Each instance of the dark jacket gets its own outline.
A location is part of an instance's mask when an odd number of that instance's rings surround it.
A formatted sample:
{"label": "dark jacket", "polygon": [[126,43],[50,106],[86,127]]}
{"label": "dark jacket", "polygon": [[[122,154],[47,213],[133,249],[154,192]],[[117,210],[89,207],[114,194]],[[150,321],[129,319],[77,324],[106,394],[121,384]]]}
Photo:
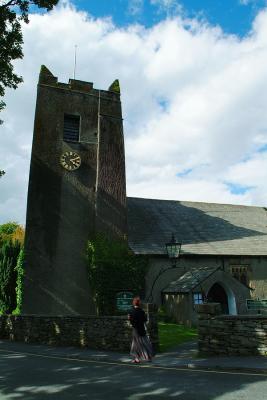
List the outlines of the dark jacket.
{"label": "dark jacket", "polygon": [[139,307],[134,307],[130,310],[129,315],[129,319],[132,326],[136,329],[139,336],[144,336],[146,335],[145,324],[146,320],[147,322],[147,317],[144,311]]}

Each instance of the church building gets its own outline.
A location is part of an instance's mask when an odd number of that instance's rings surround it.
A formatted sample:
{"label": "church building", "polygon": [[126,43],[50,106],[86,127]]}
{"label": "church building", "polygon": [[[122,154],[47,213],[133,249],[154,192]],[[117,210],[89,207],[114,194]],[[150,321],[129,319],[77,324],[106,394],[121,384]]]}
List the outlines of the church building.
{"label": "church building", "polygon": [[[28,196],[25,248],[25,293],[22,312],[26,314],[36,314],[87,315],[95,312],[86,271],[85,249],[88,238],[94,233],[105,232],[125,239],[134,253],[149,256],[149,270],[146,278],[145,299],[165,308],[175,321],[191,325],[196,322],[195,305],[207,300],[220,302],[224,313],[230,314],[247,313],[265,313],[267,308],[267,208],[257,207],[126,197],[124,142],[119,83],[115,81],[107,90],[96,90],[91,83],[70,79],[68,83],[60,83],[46,67],[42,65],[38,86]],[[180,256],[174,268],[166,253],[165,244],[170,241],[172,235],[182,244]]]}
{"label": "church building", "polygon": [[[188,325],[195,324],[197,316],[194,309],[195,305],[207,301],[213,301],[221,303],[223,313],[232,315],[241,314],[267,313],[267,209],[260,207],[180,201],[131,198],[127,198],[129,241],[130,246],[136,254],[146,254],[150,256],[150,267],[147,279],[147,296],[159,306],[163,304],[174,320]],[[174,269],[167,255],[164,245],[170,241],[172,232],[181,244],[181,252]],[[149,290],[155,282],[153,290]]]}

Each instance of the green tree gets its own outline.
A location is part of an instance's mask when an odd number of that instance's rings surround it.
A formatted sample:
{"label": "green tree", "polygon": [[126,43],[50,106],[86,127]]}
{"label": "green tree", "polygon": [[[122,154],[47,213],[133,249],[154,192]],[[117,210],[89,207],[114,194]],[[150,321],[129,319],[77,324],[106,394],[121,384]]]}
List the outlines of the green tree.
{"label": "green tree", "polygon": [[19,226],[19,224],[15,222],[10,222],[0,225],[0,234],[3,233],[9,235],[13,234]]}
{"label": "green tree", "polygon": [[17,295],[16,290],[18,274],[16,269],[19,255],[21,249],[21,245],[18,241],[8,240],[3,243],[0,249],[0,313],[4,313],[8,314],[15,310],[17,305]]}
{"label": "green tree", "polygon": [[24,227],[20,225],[16,222],[7,222],[7,223],[0,225],[0,249],[4,242],[11,240],[13,240],[13,242],[17,241],[21,243],[23,246],[25,233]]}
{"label": "green tree", "polygon": [[[23,58],[23,53],[22,49],[23,39],[21,27],[21,22],[29,23],[29,10],[31,6],[33,6],[46,9],[47,11],[52,10],[59,0],[0,0],[0,97],[4,97],[6,87],[16,89],[19,83],[21,83],[23,79],[15,73],[12,63],[14,60]],[[0,112],[5,106],[4,101],[0,99]]]}
{"label": "green tree", "polygon": [[5,173],[5,171],[1,170],[0,171],[0,179]]}

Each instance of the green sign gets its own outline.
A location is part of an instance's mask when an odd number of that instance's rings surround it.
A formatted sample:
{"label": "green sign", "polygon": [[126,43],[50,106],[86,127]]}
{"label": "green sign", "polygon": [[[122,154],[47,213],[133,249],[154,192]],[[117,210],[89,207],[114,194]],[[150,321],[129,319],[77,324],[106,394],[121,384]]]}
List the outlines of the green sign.
{"label": "green sign", "polygon": [[247,300],[247,306],[248,310],[265,309],[267,308],[267,299],[263,299],[265,300]]}
{"label": "green sign", "polygon": [[126,291],[122,291],[118,293],[117,292],[116,301],[117,309],[120,311],[127,311],[131,308],[132,304],[133,297],[134,297],[132,292]]}

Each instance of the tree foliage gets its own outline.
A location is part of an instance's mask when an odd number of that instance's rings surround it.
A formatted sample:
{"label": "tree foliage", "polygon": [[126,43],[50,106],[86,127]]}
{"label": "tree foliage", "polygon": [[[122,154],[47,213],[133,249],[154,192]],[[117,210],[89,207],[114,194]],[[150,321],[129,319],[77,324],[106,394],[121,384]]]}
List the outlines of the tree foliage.
{"label": "tree foliage", "polygon": [[7,223],[0,225],[0,233],[6,234],[8,235],[12,235],[16,230],[19,226],[18,223],[14,222],[7,222]]}
{"label": "tree foliage", "polygon": [[23,247],[25,231],[23,227],[16,222],[11,221],[4,224],[0,225],[0,313],[10,313],[14,311],[18,313],[21,307],[22,289],[24,270],[24,260]]}
{"label": "tree foliage", "polygon": [[17,241],[22,245],[24,241],[25,231],[24,227],[20,225],[16,222],[7,222],[7,223],[0,225],[0,247],[2,246],[5,241],[11,240],[13,241]]}
{"label": "tree foliage", "polygon": [[[5,173],[5,171],[1,170],[0,171],[0,179]],[[1,125],[1,120],[0,123]]]}
{"label": "tree foliage", "polygon": [[[21,83],[23,79],[15,73],[12,63],[14,60],[23,58],[23,53],[22,49],[23,39],[21,27],[21,22],[29,23],[29,10],[31,6],[33,6],[46,9],[47,11],[51,10],[57,4],[59,0],[0,0],[0,97],[3,97],[5,93],[5,88],[11,88],[16,89],[19,83]],[[5,106],[4,101],[0,99],[0,112]]]}
{"label": "tree foliage", "polygon": [[4,313],[8,314],[15,310],[17,305],[16,291],[17,281],[17,272],[16,268],[19,254],[21,249],[21,245],[18,241],[8,240],[1,245],[0,251],[0,313]]}
{"label": "tree foliage", "polygon": [[24,271],[23,250],[23,246],[25,231],[23,227],[16,222],[11,221],[4,224],[0,225],[0,313],[10,313],[14,311],[18,312],[21,308],[22,288],[22,284]]}
{"label": "tree foliage", "polygon": [[90,286],[92,291],[98,314],[103,315],[111,315],[118,312],[116,309],[116,293],[123,290],[130,290],[135,294],[142,295],[145,287],[145,276],[147,272],[148,264],[148,259],[144,256],[135,256],[132,251],[128,248],[127,243],[123,240],[115,240],[103,235],[98,234],[94,239],[88,242],[87,253],[89,280]]}

